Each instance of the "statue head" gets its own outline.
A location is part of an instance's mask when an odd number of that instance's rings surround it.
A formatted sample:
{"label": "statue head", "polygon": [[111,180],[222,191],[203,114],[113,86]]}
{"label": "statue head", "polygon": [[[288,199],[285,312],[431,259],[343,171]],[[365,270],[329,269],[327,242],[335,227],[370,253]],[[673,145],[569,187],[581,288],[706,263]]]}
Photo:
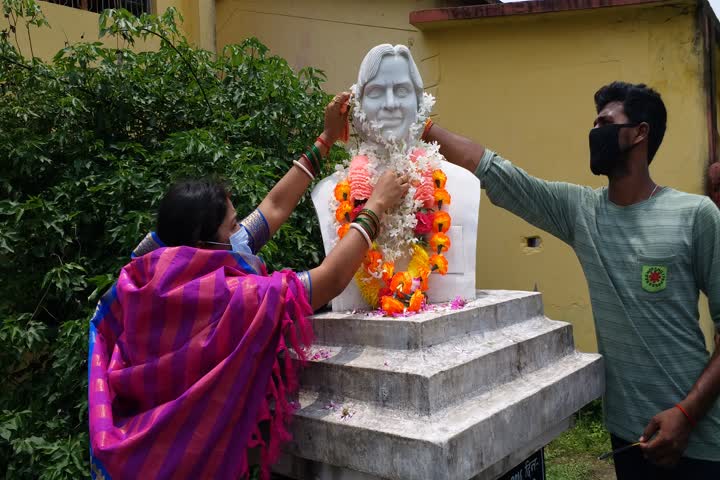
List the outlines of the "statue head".
{"label": "statue head", "polygon": [[419,107],[423,99],[423,82],[408,47],[401,45],[382,44],[371,49],[361,63],[355,92],[361,109],[367,121],[379,126],[380,134],[384,140],[409,140],[412,125],[417,121]]}

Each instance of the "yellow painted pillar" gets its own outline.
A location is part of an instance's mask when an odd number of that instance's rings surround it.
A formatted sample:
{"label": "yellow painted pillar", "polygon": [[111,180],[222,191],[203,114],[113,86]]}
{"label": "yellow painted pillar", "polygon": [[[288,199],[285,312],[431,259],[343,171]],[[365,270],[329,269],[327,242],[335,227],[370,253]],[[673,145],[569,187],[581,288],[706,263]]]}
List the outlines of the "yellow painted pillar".
{"label": "yellow painted pillar", "polygon": [[216,23],[215,0],[198,0],[197,5],[197,14],[198,36],[196,40],[197,45],[203,49],[215,52],[216,48]]}
{"label": "yellow painted pillar", "polygon": [[155,13],[162,14],[168,7],[175,7],[183,18],[183,22],[181,26],[181,30],[187,38],[190,43],[207,50],[214,51],[216,47],[215,36],[215,0],[155,0]]}

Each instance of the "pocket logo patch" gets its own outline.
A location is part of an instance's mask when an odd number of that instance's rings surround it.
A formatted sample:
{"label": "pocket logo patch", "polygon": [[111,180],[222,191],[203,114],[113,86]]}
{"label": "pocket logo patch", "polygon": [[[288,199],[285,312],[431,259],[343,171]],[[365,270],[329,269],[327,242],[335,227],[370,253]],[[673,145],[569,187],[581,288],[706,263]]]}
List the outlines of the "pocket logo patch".
{"label": "pocket logo patch", "polygon": [[652,293],[659,292],[665,289],[667,285],[668,268],[666,266],[650,265],[643,265],[642,270],[642,288],[646,291]]}

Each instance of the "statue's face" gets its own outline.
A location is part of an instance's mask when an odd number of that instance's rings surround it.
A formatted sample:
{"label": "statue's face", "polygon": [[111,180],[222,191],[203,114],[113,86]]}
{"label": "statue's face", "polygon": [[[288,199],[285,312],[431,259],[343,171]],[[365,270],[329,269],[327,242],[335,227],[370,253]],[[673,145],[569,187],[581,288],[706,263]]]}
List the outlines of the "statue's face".
{"label": "statue's face", "polygon": [[382,124],[381,129],[383,137],[387,140],[392,136],[398,139],[407,139],[411,125],[416,121],[418,110],[417,98],[409,73],[409,65],[407,60],[401,56],[386,55],[381,60],[377,74],[365,86],[362,94],[361,107],[369,121],[376,121]]}

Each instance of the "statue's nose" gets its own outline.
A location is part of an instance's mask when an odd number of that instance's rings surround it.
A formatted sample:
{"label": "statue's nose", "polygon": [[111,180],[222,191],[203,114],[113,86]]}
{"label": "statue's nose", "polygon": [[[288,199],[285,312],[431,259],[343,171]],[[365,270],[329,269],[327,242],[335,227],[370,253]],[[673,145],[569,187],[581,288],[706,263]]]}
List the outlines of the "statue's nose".
{"label": "statue's nose", "polygon": [[386,94],[385,104],[385,108],[390,109],[394,109],[398,107],[397,101],[392,88],[388,88]]}

